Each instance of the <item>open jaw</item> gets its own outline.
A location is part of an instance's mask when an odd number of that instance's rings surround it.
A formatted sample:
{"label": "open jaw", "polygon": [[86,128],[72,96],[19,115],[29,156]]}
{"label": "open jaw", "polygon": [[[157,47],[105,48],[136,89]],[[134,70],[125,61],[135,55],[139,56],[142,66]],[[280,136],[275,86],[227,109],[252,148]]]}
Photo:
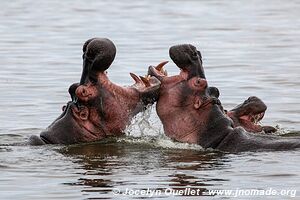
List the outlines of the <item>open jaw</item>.
{"label": "open jaw", "polygon": [[244,115],[239,117],[240,120],[248,123],[252,123],[252,124],[256,125],[261,121],[264,116],[265,112],[264,111],[262,112],[254,114],[256,113],[249,113],[248,115]]}
{"label": "open jaw", "polygon": [[148,72],[149,75],[157,77],[160,81],[164,81],[168,83],[176,81],[180,82],[180,81],[189,79],[193,77],[199,77],[206,80],[204,70],[202,64],[202,56],[200,52],[193,45],[189,44],[184,44],[182,45],[178,45],[172,46],[169,50],[169,55],[172,60],[180,70],[180,71],[179,75],[171,76],[173,77],[168,77],[167,74],[166,70],[163,69],[163,66],[169,62],[167,61],[161,62],[160,64],[155,67],[151,66],[149,67]]}
{"label": "open jaw", "polygon": [[[140,77],[130,72],[130,74],[135,83],[131,86],[125,87],[114,84],[109,79],[106,71],[110,66],[113,60],[115,53],[113,43],[107,39],[102,39],[96,38],[86,42],[83,49],[84,52],[83,57],[83,70],[80,83],[72,84],[69,89],[71,100],[66,106],[63,106],[62,113],[47,129],[40,134],[40,137],[44,143],[50,143],[71,144],[76,143],[97,141],[110,136],[118,136],[123,135],[126,127],[130,122],[133,116],[139,112],[144,110],[148,104],[154,103],[158,97],[160,85],[160,81],[154,77]],[[42,142],[38,141],[33,137],[31,144],[41,144]],[[102,52],[109,48],[109,52]]]}
{"label": "open jaw", "polygon": [[182,45],[177,45],[170,48],[169,53],[172,60],[180,70],[179,75],[167,76],[162,67],[167,62],[161,62],[157,67],[150,66],[149,69],[148,74],[156,77],[161,81],[160,95],[156,107],[157,113],[163,124],[165,134],[169,137],[180,142],[185,142],[198,144],[203,132],[205,131],[205,124],[202,124],[202,118],[208,119],[209,112],[204,111],[215,105],[219,106],[223,111],[220,101],[218,100],[219,92],[217,88],[213,87],[208,87],[205,77],[202,65],[202,58],[200,52],[193,46],[189,44],[184,44]]}
{"label": "open jaw", "polygon": [[258,132],[262,131],[262,127],[259,122],[261,121],[264,116],[265,112],[260,112],[262,113],[250,113],[247,115],[240,116],[238,119],[239,119],[240,125],[246,129],[247,131],[252,132]]}
{"label": "open jaw", "polygon": [[164,61],[158,64],[158,65],[154,67],[155,66],[149,66],[148,73],[149,76],[154,76],[158,78],[158,79],[162,79],[166,77],[168,77],[168,73],[167,72],[164,68],[164,66],[170,61]]}
{"label": "open jaw", "polygon": [[160,64],[155,67],[151,65],[148,70],[148,74],[157,78],[162,82],[162,88],[167,85],[170,87],[174,86],[174,84],[184,81],[188,80],[194,77],[198,77],[206,80],[204,70],[202,64],[202,56],[200,52],[193,45],[189,44],[183,44],[181,45],[177,45],[170,47],[169,51],[169,55],[172,60],[180,70],[180,73],[177,75],[169,77],[167,74],[166,70],[163,69],[164,65],[168,63],[168,61],[161,62]]}
{"label": "open jaw", "polygon": [[238,105],[233,109],[227,112],[227,114],[234,122],[234,124],[237,128],[237,126],[241,126],[250,132],[263,132],[261,131],[270,132],[274,132],[276,128],[273,128],[269,127],[268,130],[263,128],[265,127],[261,125],[260,126],[260,122],[263,118],[267,109],[267,107],[262,100],[255,96],[251,96],[241,104]]}

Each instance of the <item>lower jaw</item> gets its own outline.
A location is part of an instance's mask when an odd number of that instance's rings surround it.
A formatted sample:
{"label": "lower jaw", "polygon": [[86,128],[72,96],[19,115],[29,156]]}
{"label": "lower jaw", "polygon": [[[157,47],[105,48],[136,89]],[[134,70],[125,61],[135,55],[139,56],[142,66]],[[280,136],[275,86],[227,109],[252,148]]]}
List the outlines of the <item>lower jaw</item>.
{"label": "lower jaw", "polygon": [[262,127],[261,126],[257,124],[253,124],[252,122],[247,122],[249,123],[241,123],[241,126],[245,128],[248,132],[260,132],[262,131]]}

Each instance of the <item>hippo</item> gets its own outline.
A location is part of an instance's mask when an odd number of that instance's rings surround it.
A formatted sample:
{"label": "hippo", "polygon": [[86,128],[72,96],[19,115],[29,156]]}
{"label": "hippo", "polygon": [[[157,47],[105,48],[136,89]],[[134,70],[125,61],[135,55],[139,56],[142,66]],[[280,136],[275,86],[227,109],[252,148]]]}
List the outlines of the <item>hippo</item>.
{"label": "hippo", "polygon": [[160,81],[154,77],[149,78],[139,77],[133,73],[129,73],[135,82],[132,86],[124,87],[115,84],[109,80],[106,70],[111,66],[116,54],[116,47],[109,39],[101,38],[92,38],[85,42],[83,46],[83,69],[80,82],[72,84],[69,88],[69,92],[71,99],[62,109],[62,114],[45,130],[40,133],[40,136],[31,136],[28,143],[37,145],[46,144],[70,144],[97,141],[107,137],[123,135],[126,127],[134,116],[145,109],[147,105],[155,102],[158,97],[160,85]]}
{"label": "hippo", "polygon": [[300,137],[286,137],[271,135],[257,134],[246,131],[242,126],[235,126],[233,120],[227,116],[219,99],[219,90],[215,87],[208,87],[202,63],[202,57],[200,52],[192,44],[173,45],[169,50],[169,54],[174,63],[181,69],[179,75],[171,76],[167,76],[162,67],[156,67],[150,66],[148,70],[148,74],[155,77],[160,80],[161,84],[156,109],[158,115],[162,123],[165,134],[170,138],[176,141],[185,143],[198,144],[205,148],[210,148],[227,152],[231,152],[277,150],[286,150],[300,148]]}
{"label": "hippo", "polygon": [[255,96],[250,96],[250,97],[243,102],[243,103],[238,105],[234,108],[229,111],[225,110],[225,113],[233,120],[234,126],[235,127],[242,126],[246,131],[256,133],[273,133],[277,131],[277,129],[271,126],[263,126],[259,124],[258,124],[262,119],[264,116],[267,109],[267,107],[265,103],[259,98]]}

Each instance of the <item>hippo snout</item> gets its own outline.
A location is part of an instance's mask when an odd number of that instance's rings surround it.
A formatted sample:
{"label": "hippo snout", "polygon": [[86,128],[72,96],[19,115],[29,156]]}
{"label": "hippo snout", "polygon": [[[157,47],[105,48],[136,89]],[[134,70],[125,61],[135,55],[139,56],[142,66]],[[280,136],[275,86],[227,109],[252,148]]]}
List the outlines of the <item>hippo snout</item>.
{"label": "hippo snout", "polygon": [[189,79],[193,77],[198,76],[205,79],[204,68],[203,70],[202,61],[202,56],[200,52],[196,48],[196,47],[190,44],[180,44],[182,45],[177,45],[170,47],[169,52],[170,57],[177,66],[181,69],[188,72]]}
{"label": "hippo snout", "polygon": [[178,45],[170,47],[169,52],[170,57],[173,61],[179,68],[183,69],[189,65],[191,65],[193,60],[197,60],[198,58],[198,53],[196,49],[197,48],[190,44],[181,44],[183,45]]}

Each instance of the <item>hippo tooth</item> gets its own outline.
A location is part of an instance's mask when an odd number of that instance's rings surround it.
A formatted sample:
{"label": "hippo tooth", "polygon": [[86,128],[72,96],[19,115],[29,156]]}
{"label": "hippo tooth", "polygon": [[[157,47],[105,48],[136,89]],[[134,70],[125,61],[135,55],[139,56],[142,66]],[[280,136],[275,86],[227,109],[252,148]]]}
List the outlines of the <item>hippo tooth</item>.
{"label": "hippo tooth", "polygon": [[156,70],[161,71],[162,71],[164,65],[165,65],[170,61],[164,61],[162,62],[155,67]]}
{"label": "hippo tooth", "polygon": [[249,117],[251,122],[254,123],[255,123],[255,115],[254,117],[251,113],[250,117]]}
{"label": "hippo tooth", "polygon": [[254,118],[254,123],[257,124],[260,120],[262,116],[262,113],[255,115]]}
{"label": "hippo tooth", "polygon": [[141,81],[138,76],[133,73],[130,73],[130,75],[136,83],[141,83]]}
{"label": "hippo tooth", "polygon": [[140,76],[140,78],[146,87],[149,87],[150,85],[150,84],[149,80],[144,77]]}
{"label": "hippo tooth", "polygon": [[165,76],[168,76],[168,74],[167,70],[164,70],[163,73]]}

